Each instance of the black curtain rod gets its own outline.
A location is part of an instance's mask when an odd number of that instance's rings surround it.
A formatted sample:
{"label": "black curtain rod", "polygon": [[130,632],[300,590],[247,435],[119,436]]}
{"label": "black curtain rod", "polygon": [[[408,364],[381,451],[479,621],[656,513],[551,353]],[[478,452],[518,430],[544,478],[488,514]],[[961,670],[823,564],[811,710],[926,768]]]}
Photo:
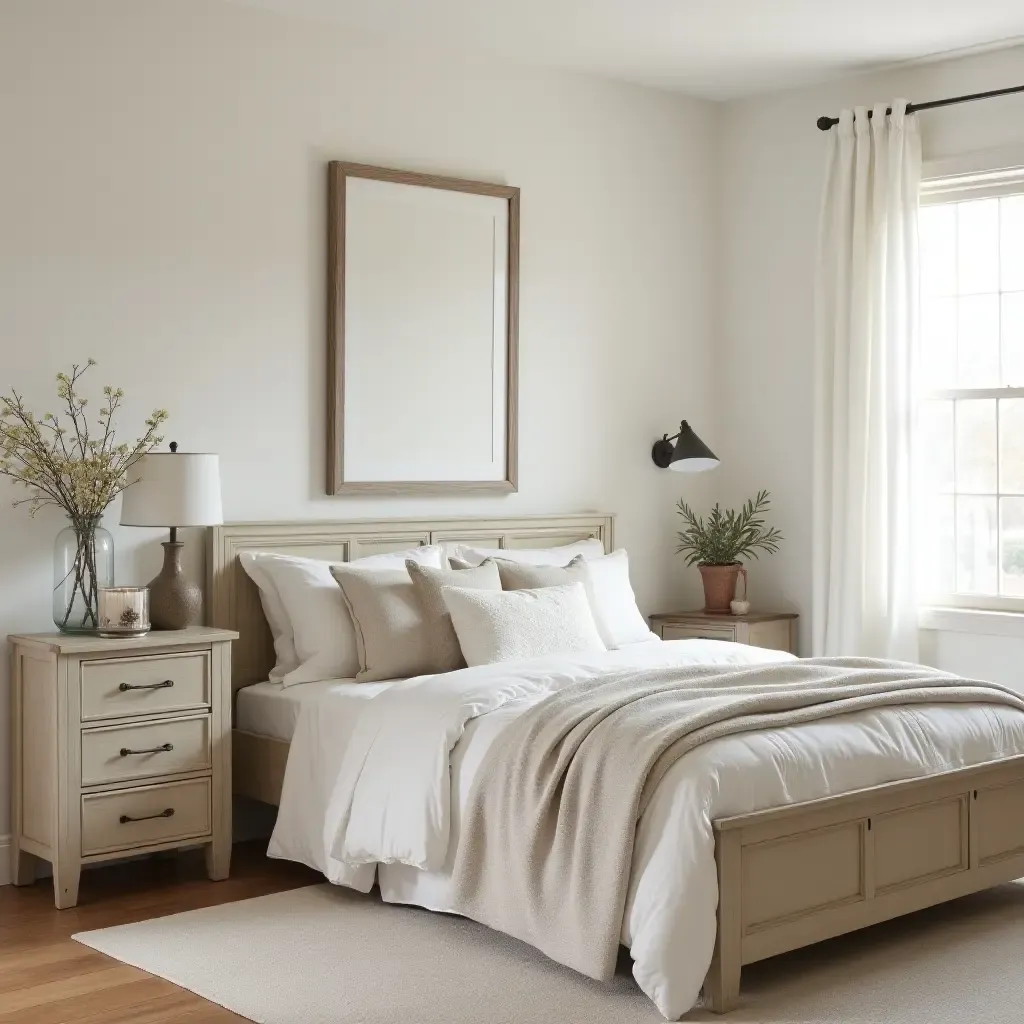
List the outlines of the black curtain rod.
{"label": "black curtain rod", "polygon": [[[926,110],[1018,93],[1024,93],[1024,85],[1023,85],[915,104],[907,104],[906,113]],[[818,128],[822,131],[827,131],[839,123],[839,118],[821,116],[816,123]],[[872,117],[872,110],[868,109],[868,116]],[[891,108],[887,108],[886,113],[892,114]]]}

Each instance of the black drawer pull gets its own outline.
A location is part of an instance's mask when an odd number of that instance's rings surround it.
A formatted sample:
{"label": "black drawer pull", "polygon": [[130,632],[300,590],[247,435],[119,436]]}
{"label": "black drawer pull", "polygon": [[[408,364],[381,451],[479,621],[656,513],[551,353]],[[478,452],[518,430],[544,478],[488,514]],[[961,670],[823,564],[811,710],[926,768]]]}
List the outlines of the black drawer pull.
{"label": "black drawer pull", "polygon": [[135,690],[149,690],[173,687],[174,681],[169,679],[160,682],[148,684],[131,684],[122,682],[118,687],[119,691],[124,692]]}
{"label": "black drawer pull", "polygon": [[155,819],[172,817],[175,813],[173,808],[167,808],[162,811],[154,814],[144,816],[134,817],[126,815],[121,815],[119,819],[119,823],[123,824],[127,823],[138,822]]}
{"label": "black drawer pull", "polygon": [[169,752],[173,750],[173,744],[167,742],[158,747],[134,750],[129,748],[120,748],[120,756],[125,757],[131,755],[139,755],[152,754],[160,752]]}

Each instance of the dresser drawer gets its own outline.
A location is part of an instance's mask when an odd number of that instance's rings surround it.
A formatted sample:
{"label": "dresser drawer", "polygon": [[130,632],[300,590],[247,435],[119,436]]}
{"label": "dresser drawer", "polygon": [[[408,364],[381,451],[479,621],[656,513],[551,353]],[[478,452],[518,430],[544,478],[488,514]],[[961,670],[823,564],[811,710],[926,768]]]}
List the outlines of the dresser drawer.
{"label": "dresser drawer", "polygon": [[672,640],[700,638],[727,641],[736,641],[735,627],[723,626],[695,626],[665,625],[662,631],[662,638],[666,641]]}
{"label": "dresser drawer", "polygon": [[790,620],[780,620],[751,624],[748,631],[748,643],[753,646],[790,652],[795,653],[794,632],[794,623]]}
{"label": "dresser drawer", "polygon": [[208,777],[194,780],[142,787],[119,791],[84,795],[81,801],[81,854],[86,856],[193,838],[208,836],[211,832],[211,781]]}
{"label": "dresser drawer", "polygon": [[192,709],[210,706],[210,657],[207,651],[180,654],[81,662],[81,719],[86,721]]}
{"label": "dresser drawer", "polygon": [[210,715],[204,715],[137,724],[110,726],[84,730],[82,734],[81,761],[83,786],[175,773],[209,769],[211,765]]}

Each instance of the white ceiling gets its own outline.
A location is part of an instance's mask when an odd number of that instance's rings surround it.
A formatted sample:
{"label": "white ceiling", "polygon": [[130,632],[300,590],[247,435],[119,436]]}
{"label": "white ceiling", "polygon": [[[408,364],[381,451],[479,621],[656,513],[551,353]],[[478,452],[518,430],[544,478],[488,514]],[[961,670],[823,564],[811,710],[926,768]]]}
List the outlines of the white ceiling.
{"label": "white ceiling", "polygon": [[472,49],[718,99],[794,86],[953,50],[990,45],[1024,36],[1024,3],[1019,0],[662,0],[235,0],[250,5],[340,22],[357,28],[441,46]]}

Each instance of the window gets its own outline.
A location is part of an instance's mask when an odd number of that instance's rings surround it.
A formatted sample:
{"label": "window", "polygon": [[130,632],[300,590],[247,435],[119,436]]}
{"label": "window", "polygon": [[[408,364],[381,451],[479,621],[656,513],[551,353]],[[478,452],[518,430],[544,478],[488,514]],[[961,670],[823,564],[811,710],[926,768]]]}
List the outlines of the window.
{"label": "window", "polygon": [[928,603],[1024,611],[1024,178],[1018,174],[1000,182],[930,183],[924,190],[920,215],[921,277],[921,323],[918,373],[921,401],[916,456],[919,471],[920,566],[925,599]]}

